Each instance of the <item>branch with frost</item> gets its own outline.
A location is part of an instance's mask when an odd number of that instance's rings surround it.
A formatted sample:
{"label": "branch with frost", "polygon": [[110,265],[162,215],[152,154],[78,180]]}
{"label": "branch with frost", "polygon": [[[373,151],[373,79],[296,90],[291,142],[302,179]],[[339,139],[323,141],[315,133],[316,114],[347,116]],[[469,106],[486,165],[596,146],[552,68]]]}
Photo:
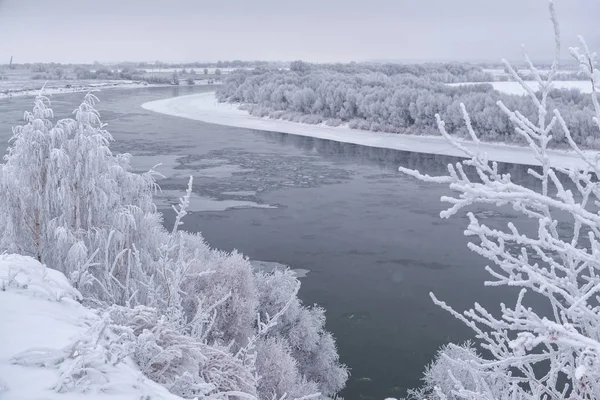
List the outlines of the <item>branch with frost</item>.
{"label": "branch with frost", "polygon": [[267,312],[263,320],[259,312],[257,316],[257,331],[255,335],[248,339],[248,343],[237,352],[236,357],[243,361],[245,364],[249,363],[253,365],[255,358],[253,357],[249,357],[254,349],[259,338],[263,336],[277,324],[278,319],[283,316],[295,299],[300,288],[300,283],[298,283],[292,294],[287,302],[274,316],[270,316]]}
{"label": "branch with frost", "polygon": [[186,190],[186,195],[179,199],[180,203],[178,209],[174,204],[172,207],[176,215],[176,216],[172,232],[173,237],[177,233],[178,227],[183,224],[182,219],[187,215],[187,211],[190,204],[190,200],[192,192],[193,176],[190,176],[188,183],[188,186]]}
{"label": "branch with frost", "polygon": [[[478,356],[468,360],[457,360],[449,372],[453,388],[430,390],[438,399],[552,399],[556,398],[587,399],[600,397],[600,251],[600,214],[594,207],[600,206],[599,162],[589,158],[574,142],[564,119],[558,110],[549,113],[547,100],[557,68],[560,49],[559,29],[551,1],[550,13],[555,35],[555,59],[547,78],[543,78],[525,54],[525,60],[541,91],[535,92],[509,64],[509,71],[525,90],[538,110],[538,121],[531,121],[517,110],[511,110],[502,103],[497,104],[525,140],[541,166],[540,170],[529,169],[528,173],[538,182],[532,189],[512,181],[510,174],[501,174],[495,162],[490,163],[478,147],[474,153],[468,150],[447,133],[443,121],[437,116],[440,133],[454,146],[460,149],[468,159],[448,165],[448,176],[432,177],[403,167],[399,170],[424,181],[448,184],[457,196],[444,196],[441,200],[451,205],[439,215],[447,218],[472,205],[510,206],[527,220],[537,222],[537,232],[527,235],[513,223],[508,223],[505,230],[489,227],[472,213],[467,213],[469,222],[464,235],[476,238],[467,247],[492,262],[485,268],[492,278],[484,282],[488,286],[505,286],[521,288],[514,307],[500,305],[501,317],[496,317],[477,302],[472,309],[460,313],[431,294],[433,301],[472,329],[486,357]],[[586,162],[586,168],[553,168],[547,147],[552,138],[551,131],[557,126],[561,128],[574,151]],[[571,50],[591,80],[596,125],[599,121],[600,109],[597,97],[595,59],[583,42],[584,51]],[[525,305],[525,296],[546,300],[550,314]],[[559,214],[571,217],[572,227],[568,233],[559,232]],[[458,364],[474,378],[469,384],[453,376]],[[474,143],[479,143],[466,109],[462,106],[466,127]],[[484,377],[492,377],[501,386],[486,389]],[[467,169],[475,170],[476,177],[467,174]]]}

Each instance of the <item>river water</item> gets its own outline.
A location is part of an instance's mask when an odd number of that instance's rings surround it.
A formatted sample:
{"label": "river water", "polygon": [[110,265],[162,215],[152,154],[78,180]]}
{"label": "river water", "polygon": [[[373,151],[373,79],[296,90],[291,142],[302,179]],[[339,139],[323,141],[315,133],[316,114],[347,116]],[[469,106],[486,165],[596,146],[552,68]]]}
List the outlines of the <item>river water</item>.
{"label": "river water", "polygon": [[[311,271],[302,280],[300,295],[306,304],[319,304],[327,309],[327,326],[335,335],[342,361],[351,368],[351,379],[342,395],[347,399],[381,399],[387,396],[402,396],[406,389],[418,386],[423,369],[440,346],[450,341],[459,342],[470,338],[470,332],[450,315],[434,305],[428,294],[432,292],[459,310],[469,308],[475,300],[495,311],[499,302],[511,294],[504,289],[484,288],[486,261],[468,250],[463,232],[468,222],[463,213],[445,221],[438,217],[444,207],[439,198],[450,193],[444,186],[419,182],[397,172],[398,166],[409,166],[430,174],[443,174],[448,162],[456,162],[455,158],[365,147],[312,138],[214,125],[154,113],[140,108],[143,102],[209,90],[205,88],[174,87],[125,90],[107,90],[98,94],[101,100],[98,109],[114,138],[113,151],[133,153],[132,165],[139,172],[163,162],[157,169],[166,177],[158,182],[165,191],[158,200],[169,224],[172,219],[169,203],[183,194],[189,175],[194,175],[193,212],[186,217],[184,228],[191,231],[200,231],[211,245],[223,250],[236,249],[253,259],[276,262]],[[0,149],[3,153],[13,125],[19,123],[24,111],[32,107],[31,97],[0,101]],[[53,96],[56,117],[66,117],[82,98],[83,94]],[[517,216],[509,210],[492,211],[481,208],[473,210],[492,224],[504,224]],[[529,182],[525,167],[506,165],[516,181]]]}

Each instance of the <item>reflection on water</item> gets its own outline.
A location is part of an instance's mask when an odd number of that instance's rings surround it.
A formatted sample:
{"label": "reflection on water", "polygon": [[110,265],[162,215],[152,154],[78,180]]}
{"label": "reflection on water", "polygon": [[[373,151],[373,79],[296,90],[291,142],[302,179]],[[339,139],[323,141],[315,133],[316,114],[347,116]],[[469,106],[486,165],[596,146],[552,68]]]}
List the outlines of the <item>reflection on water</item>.
{"label": "reflection on water", "polygon": [[[263,135],[268,140],[283,145],[291,145],[301,149],[321,155],[330,156],[336,156],[342,159],[349,159],[362,163],[374,163],[385,169],[397,170],[401,166],[407,168],[420,170],[432,175],[439,175],[448,174],[447,165],[462,160],[461,158],[434,154],[427,154],[396,150],[362,146],[354,144],[337,142],[323,139],[273,132],[253,131]],[[503,174],[510,174],[514,181],[523,184],[532,184],[537,181],[526,171],[531,168],[540,171],[539,167],[535,167],[504,163],[499,163],[499,172]],[[476,178],[476,174],[471,171],[466,171],[471,173],[469,177]]]}

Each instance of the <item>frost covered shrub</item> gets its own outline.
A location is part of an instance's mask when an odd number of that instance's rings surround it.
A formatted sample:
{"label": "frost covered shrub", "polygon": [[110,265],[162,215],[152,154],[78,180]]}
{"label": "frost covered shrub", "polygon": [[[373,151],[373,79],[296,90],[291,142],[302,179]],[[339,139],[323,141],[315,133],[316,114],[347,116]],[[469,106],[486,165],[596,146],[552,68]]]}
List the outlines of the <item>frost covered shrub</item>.
{"label": "frost covered shrub", "polygon": [[314,124],[319,124],[323,122],[322,118],[316,115],[303,115],[301,116],[300,117],[299,122],[303,123]]}
{"label": "frost covered shrub", "polygon": [[[476,302],[475,307],[460,313],[431,294],[433,301],[473,330],[477,348],[450,346],[443,349],[427,372],[425,389],[415,394],[422,399],[546,400],[555,399],[587,400],[600,398],[600,241],[600,213],[597,208],[600,203],[600,158],[581,151],[562,112],[551,108],[552,83],[556,74],[560,52],[559,28],[550,1],[550,11],[555,33],[555,60],[547,77],[542,77],[526,55],[532,76],[542,89],[537,94],[506,61],[506,67],[528,93],[527,99],[537,111],[536,118],[529,119],[526,114],[498,100],[497,106],[509,119],[517,134],[527,142],[539,166],[527,172],[538,181],[532,188],[514,182],[510,174],[501,172],[497,163],[491,162],[483,151],[471,152],[449,135],[441,115],[437,116],[439,132],[454,146],[464,153],[466,160],[448,165],[448,175],[432,177],[403,167],[399,170],[425,181],[446,184],[459,195],[442,197],[450,206],[440,216],[447,218],[472,205],[510,206],[523,216],[516,223],[509,222],[505,228],[490,227],[472,213],[467,213],[469,222],[464,234],[474,239],[468,248],[492,262],[485,269],[492,276],[485,285],[521,288],[512,306],[501,303],[499,317]],[[587,117],[595,123],[595,131],[600,128],[600,74],[596,66],[596,57],[580,37],[581,47],[569,49],[593,88],[590,98],[592,108]],[[559,167],[546,148],[558,129],[579,159],[573,158],[570,167]],[[480,143],[466,106],[461,105],[464,122],[470,137],[476,144]],[[525,225],[527,220],[535,222],[534,231]]]}
{"label": "frost covered shrub", "polygon": [[[325,310],[317,306],[309,307],[304,306],[294,294],[299,284],[297,278],[289,271],[277,271],[271,274],[257,274],[257,290],[259,294],[260,312],[264,314],[273,315],[291,299],[291,303],[274,328],[268,332],[267,338],[278,338],[278,344],[270,344],[279,348],[278,352],[282,352],[287,349],[298,363],[298,371],[307,379],[312,382],[316,382],[321,392],[326,395],[333,395],[343,388],[348,377],[348,370],[344,365],[340,364],[334,339],[324,328],[325,320]],[[277,359],[272,359],[270,363],[275,364]],[[258,369],[260,375],[261,371],[260,365]]]}
{"label": "frost covered shrub", "polygon": [[192,325],[174,315],[168,316],[162,315],[155,309],[142,306],[131,308],[113,306],[106,313],[115,324],[130,328],[136,338],[132,357],[146,376],[163,385],[171,392],[185,398],[204,396],[227,398],[226,392],[235,391],[243,392],[249,395],[255,395],[255,380],[252,367],[245,365],[229,351],[227,346],[210,345],[206,342],[204,332],[193,331]]}
{"label": "frost covered shrub", "polygon": [[476,350],[470,341],[462,345],[449,344],[440,348],[431,364],[427,366],[423,377],[424,385],[417,390],[410,390],[408,394],[408,399],[415,400],[459,400],[463,397],[453,394],[456,385],[455,381],[459,381],[466,390],[473,391],[477,391],[479,387],[486,386],[492,388],[494,393],[502,393],[508,389],[508,381],[502,380],[498,380],[484,374],[474,374],[471,369],[465,366],[469,363],[479,363],[484,360],[478,355]]}
{"label": "frost covered shrub", "polygon": [[299,398],[319,392],[319,388],[316,383],[307,381],[300,373],[298,369],[298,362],[291,355],[292,351],[288,343],[278,338],[270,337],[259,342],[257,346],[257,369],[262,378],[258,387],[260,398],[268,399],[273,397],[280,398],[286,394],[292,398]]}
{"label": "frost covered shrub", "polygon": [[343,122],[341,119],[337,118],[331,118],[327,120],[326,119],[325,123],[328,127],[329,126],[335,127],[343,124]]}
{"label": "frost covered shrub", "polygon": [[208,338],[226,344],[233,343],[233,349],[237,350],[246,344],[248,338],[254,334],[256,316],[258,309],[257,289],[252,269],[250,262],[237,252],[229,253],[216,251],[211,254],[210,263],[212,273],[197,283],[196,290],[203,295],[204,304],[213,304],[226,297],[214,322],[214,328]]}

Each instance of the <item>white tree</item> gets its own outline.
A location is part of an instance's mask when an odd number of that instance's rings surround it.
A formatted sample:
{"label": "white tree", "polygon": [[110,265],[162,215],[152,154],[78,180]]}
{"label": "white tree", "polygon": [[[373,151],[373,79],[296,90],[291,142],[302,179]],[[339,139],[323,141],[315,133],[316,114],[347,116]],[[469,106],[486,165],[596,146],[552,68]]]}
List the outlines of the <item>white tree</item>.
{"label": "white tree", "polygon": [[[600,215],[597,209],[600,199],[600,161],[596,158],[591,158],[576,145],[559,110],[548,111],[547,100],[557,68],[560,52],[559,29],[551,1],[550,11],[555,33],[556,50],[554,62],[548,76],[544,79],[525,54],[525,60],[540,89],[537,93],[505,62],[512,75],[526,90],[538,111],[538,120],[530,121],[517,110],[510,110],[500,101],[498,105],[514,125],[515,131],[525,139],[542,168],[527,171],[540,183],[537,188],[527,188],[512,181],[510,174],[500,174],[497,163],[488,161],[486,154],[468,150],[447,133],[443,121],[437,116],[439,130],[446,139],[465,154],[466,160],[448,166],[449,176],[431,177],[403,167],[399,170],[428,182],[444,183],[459,194],[455,197],[443,196],[442,201],[450,203],[451,207],[441,213],[441,217],[447,218],[474,204],[501,206],[509,205],[526,219],[537,222],[537,233],[527,235],[512,222],[504,230],[491,228],[472,213],[468,212],[469,224],[464,234],[479,240],[468,244],[471,250],[489,259],[494,264],[485,268],[492,278],[485,284],[489,286],[507,286],[521,288],[513,307],[501,304],[501,314],[498,318],[479,304],[461,314],[432,295],[433,301],[463,322],[474,331],[481,354],[476,354],[469,348],[461,350],[455,346],[444,350],[428,371],[426,390],[416,396],[433,399],[598,399],[600,395]],[[555,166],[547,148],[554,127],[561,127],[571,147],[586,164],[583,168],[560,168]],[[594,58],[581,38],[582,49],[572,48],[572,53],[591,82],[595,124],[600,128],[600,108],[597,96],[599,78]],[[547,302],[550,311],[545,313],[526,304],[530,297]],[[572,225],[568,234],[558,229],[560,215],[568,215]],[[466,109],[462,106],[464,119],[472,140],[479,143]],[[476,177],[470,179],[467,169],[475,169]],[[565,181],[569,181],[573,189],[566,188]]]}
{"label": "white tree", "polygon": [[10,251],[26,255],[30,255],[41,261],[43,249],[42,237],[46,229],[45,224],[49,219],[49,211],[48,196],[50,195],[47,180],[49,165],[48,161],[54,142],[63,140],[64,135],[62,131],[54,129],[52,121],[53,113],[47,106],[49,102],[47,98],[40,96],[36,100],[32,112],[25,112],[24,119],[29,123],[13,128],[12,146],[8,148],[8,153],[5,157],[6,163],[2,168],[2,189],[1,193],[7,210],[13,209],[13,212],[2,214],[5,229],[2,239],[2,247]]}
{"label": "white tree", "polygon": [[[133,280],[144,283],[143,270],[133,271],[129,252],[136,247],[144,265],[156,258],[157,243],[166,241],[160,219],[152,200],[152,192],[157,188],[152,171],[146,174],[136,174],[130,171],[128,154],[113,155],[108,147],[113,138],[105,129],[94,106],[97,98],[89,93],[74,113],[76,118],[59,120],[55,125],[49,120],[53,115],[47,98],[40,96],[36,99],[33,113],[25,113],[27,124],[16,128],[2,171],[1,182],[6,202],[1,212],[7,225],[2,234],[2,244],[5,249],[34,257],[69,276],[81,290],[97,300],[124,304],[135,291],[132,285],[129,289],[125,287]],[[103,261],[96,265],[91,262],[99,252]]]}

